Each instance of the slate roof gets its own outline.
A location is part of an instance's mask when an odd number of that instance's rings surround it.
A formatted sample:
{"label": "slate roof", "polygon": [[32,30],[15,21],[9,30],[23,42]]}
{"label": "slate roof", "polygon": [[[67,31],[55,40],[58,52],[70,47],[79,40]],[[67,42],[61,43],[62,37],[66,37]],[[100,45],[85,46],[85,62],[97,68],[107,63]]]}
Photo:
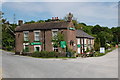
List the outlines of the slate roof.
{"label": "slate roof", "polygon": [[[64,21],[55,21],[53,22],[48,22],[42,23],[38,23],[26,24],[22,24],[22,25],[17,27],[15,30],[16,32],[23,31],[37,30],[51,29],[67,29],[68,26],[70,22]],[[76,37],[81,37],[90,38],[94,39],[95,38],[81,30],[76,30]]]}
{"label": "slate roof", "polygon": [[28,24],[24,24],[20,26],[15,29],[16,33],[18,31],[25,31],[28,30],[26,31],[32,30],[36,30],[49,29],[64,29],[65,28],[66,30],[69,24],[69,22],[65,21],[53,21],[55,22],[50,22],[40,23],[36,23]]}
{"label": "slate roof", "polygon": [[89,38],[93,39],[95,38],[85,32],[81,30],[76,30],[76,37],[83,37],[81,38],[85,37],[83,38]]}

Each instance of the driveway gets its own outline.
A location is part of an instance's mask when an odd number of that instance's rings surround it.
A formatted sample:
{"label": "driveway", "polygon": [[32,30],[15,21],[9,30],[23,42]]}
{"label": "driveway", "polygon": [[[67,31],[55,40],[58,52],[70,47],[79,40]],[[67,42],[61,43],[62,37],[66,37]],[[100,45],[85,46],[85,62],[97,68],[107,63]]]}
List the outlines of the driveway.
{"label": "driveway", "polygon": [[2,52],[2,61],[3,77],[6,78],[118,78],[118,49],[115,50],[109,53],[104,56],[100,57],[80,58],[74,59],[66,59],[68,60],[60,59],[46,59],[36,58],[28,57],[24,56],[14,55],[14,53],[3,51]]}

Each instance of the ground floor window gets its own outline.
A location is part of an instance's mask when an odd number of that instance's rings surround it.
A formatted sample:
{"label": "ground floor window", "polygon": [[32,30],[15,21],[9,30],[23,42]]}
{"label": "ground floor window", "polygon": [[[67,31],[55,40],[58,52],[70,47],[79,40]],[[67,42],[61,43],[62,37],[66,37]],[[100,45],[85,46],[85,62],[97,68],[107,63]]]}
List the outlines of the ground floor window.
{"label": "ground floor window", "polygon": [[58,48],[59,47],[55,46],[53,47],[53,51],[58,52]]}
{"label": "ground floor window", "polygon": [[37,50],[37,52],[41,51],[41,46],[39,45],[34,45],[34,51],[36,52]]}
{"label": "ground floor window", "polygon": [[23,43],[23,48],[24,46],[23,51],[24,52],[29,52],[29,44],[27,43]]}
{"label": "ground floor window", "polygon": [[24,49],[23,52],[29,52],[29,46],[28,45],[24,45]]}
{"label": "ground floor window", "polygon": [[77,49],[79,54],[81,53],[81,48],[80,47]]}

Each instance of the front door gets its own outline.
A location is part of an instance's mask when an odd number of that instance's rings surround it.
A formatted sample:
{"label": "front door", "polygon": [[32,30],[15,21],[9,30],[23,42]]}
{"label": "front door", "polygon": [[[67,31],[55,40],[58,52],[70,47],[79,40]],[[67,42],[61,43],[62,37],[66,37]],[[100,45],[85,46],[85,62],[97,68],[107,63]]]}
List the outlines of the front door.
{"label": "front door", "polygon": [[39,45],[34,45],[34,51],[36,52],[37,50],[37,52],[41,51],[41,46]]}

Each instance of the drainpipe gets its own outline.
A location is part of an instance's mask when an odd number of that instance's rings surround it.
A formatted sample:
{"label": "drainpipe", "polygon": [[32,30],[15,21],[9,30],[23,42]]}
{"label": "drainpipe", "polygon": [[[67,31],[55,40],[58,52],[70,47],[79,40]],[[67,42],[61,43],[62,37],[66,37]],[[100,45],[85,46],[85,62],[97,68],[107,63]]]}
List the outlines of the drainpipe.
{"label": "drainpipe", "polygon": [[45,50],[45,29],[44,32],[44,43],[43,41],[44,47],[44,52]]}
{"label": "drainpipe", "polygon": [[84,33],[83,35],[83,54],[84,52]]}

